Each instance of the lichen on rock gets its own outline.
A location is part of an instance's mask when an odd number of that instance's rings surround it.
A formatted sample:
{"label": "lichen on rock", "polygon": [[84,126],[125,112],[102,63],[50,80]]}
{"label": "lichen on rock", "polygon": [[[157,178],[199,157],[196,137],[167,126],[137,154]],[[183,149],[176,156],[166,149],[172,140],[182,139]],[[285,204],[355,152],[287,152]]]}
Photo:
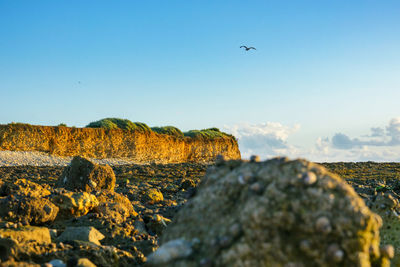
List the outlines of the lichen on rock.
{"label": "lichen on rock", "polygon": [[49,200],[45,198],[37,198],[28,196],[20,195],[11,195],[9,196],[0,198],[0,217],[8,220],[14,222],[19,222],[23,221],[30,224],[35,225],[41,225],[41,224],[54,221],[60,209]]}
{"label": "lichen on rock", "polygon": [[138,214],[134,209],[131,203],[128,198],[121,194],[114,192],[104,191],[99,192],[97,197],[99,204],[96,209],[97,213],[101,214],[101,215],[115,220],[115,222],[121,223],[125,221],[129,217],[136,217]]}
{"label": "lichen on rock", "polygon": [[379,229],[382,224],[381,218],[370,210],[350,186],[338,176],[331,173],[321,166],[302,160],[290,161],[286,158],[277,158],[263,162],[225,161],[210,169],[200,185],[195,196],[179,211],[161,237],[161,248],[171,240],[185,240],[191,243],[192,253],[190,257],[171,258],[165,266],[207,266],[211,264],[215,266],[389,266],[389,257],[379,250]]}
{"label": "lichen on rock", "polygon": [[[383,254],[391,254],[390,250],[393,249],[394,255],[392,262],[395,266],[400,266],[400,209],[399,196],[394,196],[395,192],[381,192],[377,194],[375,200],[371,204],[371,209],[382,217],[383,221],[383,225],[380,231],[382,250]],[[393,244],[394,248],[390,248]]]}
{"label": "lichen on rock", "polygon": [[58,218],[68,218],[72,216],[75,217],[83,216],[93,209],[99,205],[99,203],[95,195],[85,192],[73,192],[63,190],[65,191],[58,192],[52,196],[51,200],[55,205],[59,207],[59,211]]}

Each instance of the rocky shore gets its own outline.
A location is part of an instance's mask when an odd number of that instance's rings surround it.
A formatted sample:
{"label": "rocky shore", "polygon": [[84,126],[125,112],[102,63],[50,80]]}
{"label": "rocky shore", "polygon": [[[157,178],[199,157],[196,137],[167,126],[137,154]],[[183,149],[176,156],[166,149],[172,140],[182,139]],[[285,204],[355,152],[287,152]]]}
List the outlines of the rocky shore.
{"label": "rocky shore", "polygon": [[[64,170],[65,166],[16,166],[0,167],[0,211],[0,249],[0,255],[3,266],[20,266],[21,262],[37,266],[52,262],[53,266],[65,266],[54,262],[56,260],[70,265],[81,258],[87,258],[97,266],[125,266],[140,265],[144,263],[147,255],[158,247],[158,237],[177,211],[186,201],[204,174],[207,166],[202,164],[132,165],[115,165],[112,170],[115,174],[115,190],[98,190],[97,193],[76,192],[57,187],[57,182]],[[30,235],[30,240],[18,241],[19,235]],[[50,234],[38,234],[44,229]],[[79,240],[70,237],[78,234]],[[4,237],[13,237],[11,241]],[[66,229],[70,232],[67,236]]]}
{"label": "rocky shore", "polygon": [[[296,177],[296,172],[302,173],[309,169],[317,175],[307,174],[299,185],[299,190],[309,190],[309,195],[300,206],[308,205],[307,199],[313,195],[318,201],[317,189],[320,185],[316,181],[324,181],[327,172],[307,163],[283,160],[263,163],[238,161],[219,161],[214,165],[189,163],[175,164],[137,164],[111,165],[112,172],[96,169],[96,164],[90,164],[84,161],[66,166],[0,166],[0,261],[3,266],[140,266],[144,265],[163,266],[221,266],[244,254],[242,262],[259,263],[258,254],[244,253],[242,244],[255,244],[252,249],[270,251],[262,242],[258,243],[257,230],[248,232],[242,228],[260,227],[246,224],[245,216],[253,216],[248,211],[257,209],[257,205],[250,209],[251,203],[266,203],[273,193],[274,199],[281,199],[281,209],[285,209],[287,203],[292,203],[291,195],[296,196],[296,191],[286,191],[287,185],[277,186],[284,176]],[[376,244],[377,237],[368,240],[374,244],[374,253],[368,259],[372,266],[388,266],[388,260],[394,256],[393,244],[397,253],[398,246],[396,234],[400,211],[398,192],[400,188],[396,174],[400,163],[369,165],[364,164],[359,165],[322,164],[327,168],[346,177],[347,181],[365,202],[357,204],[379,214],[383,218],[380,234],[381,244]],[[346,258],[350,251],[345,250],[345,245],[330,246],[331,242],[326,244],[326,249],[335,250],[325,255],[339,261],[325,266],[340,266],[344,261],[357,262]],[[318,224],[325,225],[337,208],[338,214],[333,218],[350,218],[353,211],[344,212],[328,201],[327,211]],[[366,179],[365,173],[374,173],[374,168],[387,175],[381,179]],[[306,249],[316,240],[304,241],[304,233],[293,238]],[[318,226],[329,235],[328,240],[335,240],[334,231],[327,226]],[[226,218],[242,218],[242,223],[235,223],[223,218],[224,214],[231,214]],[[201,227],[195,223],[201,223],[210,234],[199,234]],[[279,190],[267,191],[267,184],[275,184]],[[284,239],[275,244],[286,244],[288,249],[292,241]],[[278,266],[306,266],[302,265],[286,265],[274,258],[268,258],[275,260]],[[260,222],[268,220],[268,214],[260,213]],[[219,251],[222,258],[214,257],[210,250]],[[285,252],[295,260],[297,254],[289,250]],[[81,174],[87,176],[81,180],[89,187],[80,187]],[[67,186],[65,179],[79,179]],[[343,188],[342,182],[338,181],[334,188]],[[234,239],[226,239],[228,233],[234,233]],[[276,176],[270,176],[263,172],[264,168]],[[75,165],[78,171],[65,171]],[[305,220],[315,215],[303,214]],[[213,220],[216,226],[208,223],[207,218]],[[103,185],[101,181],[102,177],[109,182]],[[324,255],[317,259],[325,263]],[[279,233],[280,222],[275,223]],[[281,233],[290,233],[291,227]],[[184,222],[185,227],[179,226],[180,221]],[[178,240],[190,240],[189,244]],[[342,194],[346,195],[349,189],[345,189]],[[277,217],[282,216],[277,208]],[[215,213],[206,214],[207,209]],[[216,238],[210,233],[215,230]],[[378,229],[379,223],[371,229]],[[312,233],[312,227],[305,232]],[[318,212],[316,220],[321,217]],[[178,258],[171,257],[177,253]],[[273,225],[272,221],[266,227]],[[290,184],[290,180],[283,180]]]}

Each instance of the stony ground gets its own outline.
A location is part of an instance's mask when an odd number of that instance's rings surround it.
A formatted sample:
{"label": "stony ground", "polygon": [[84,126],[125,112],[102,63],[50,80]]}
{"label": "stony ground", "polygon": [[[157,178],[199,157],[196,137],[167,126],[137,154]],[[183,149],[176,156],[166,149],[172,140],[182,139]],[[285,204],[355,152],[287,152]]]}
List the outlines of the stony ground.
{"label": "stony ground", "polygon": [[[52,261],[58,259],[70,266],[76,266],[76,261],[81,258],[87,258],[98,266],[140,266],[144,264],[147,256],[158,247],[158,241],[163,231],[175,214],[195,192],[196,186],[204,175],[208,166],[203,164],[131,165],[113,166],[116,177],[116,183],[115,192],[128,198],[137,214],[120,218],[120,214],[113,216],[104,216],[97,210],[92,210],[81,216],[69,216],[58,218],[53,222],[40,225],[51,229],[52,239],[50,243],[32,242],[26,249],[22,248],[15,260],[32,264],[43,265]],[[346,179],[367,202],[381,192],[392,192],[396,195],[400,190],[400,163],[367,163],[322,163],[326,168]],[[10,188],[19,179],[24,179],[41,185],[43,190],[48,189],[51,194],[60,193],[53,190],[54,186],[64,167],[60,166],[43,167],[35,166],[15,166],[13,167],[0,167],[0,182]],[[73,226],[93,226],[106,237],[98,241],[102,244],[97,245],[92,242],[60,241],[59,236],[66,228]],[[18,222],[7,219],[12,217],[8,214],[0,219],[0,232],[5,229],[16,229],[28,224],[22,220]],[[12,189],[1,192],[3,198],[13,198]],[[6,252],[0,243],[0,260]],[[16,266],[12,260],[3,266]]]}

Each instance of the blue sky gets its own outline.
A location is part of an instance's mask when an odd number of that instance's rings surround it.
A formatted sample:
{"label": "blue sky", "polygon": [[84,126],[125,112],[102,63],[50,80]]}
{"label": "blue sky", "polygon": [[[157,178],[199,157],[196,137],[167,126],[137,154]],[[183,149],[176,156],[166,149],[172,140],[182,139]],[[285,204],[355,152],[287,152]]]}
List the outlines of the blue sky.
{"label": "blue sky", "polygon": [[[76,1],[32,1],[0,0],[0,89],[2,102],[0,106],[0,123],[21,122],[44,125],[56,125],[60,123],[82,127],[92,121],[107,117],[118,117],[144,122],[151,126],[174,125],[184,130],[205,128],[215,126],[238,135],[243,155],[256,153],[266,157],[282,154],[322,161],[353,160],[400,161],[400,148],[396,142],[388,142],[396,135],[397,119],[400,115],[400,1],[265,1],[104,1],[98,0]],[[380,142],[371,142],[370,128],[381,128]],[[238,48],[242,44],[255,46],[258,50],[246,52]],[[340,145],[350,140],[355,145]]]}

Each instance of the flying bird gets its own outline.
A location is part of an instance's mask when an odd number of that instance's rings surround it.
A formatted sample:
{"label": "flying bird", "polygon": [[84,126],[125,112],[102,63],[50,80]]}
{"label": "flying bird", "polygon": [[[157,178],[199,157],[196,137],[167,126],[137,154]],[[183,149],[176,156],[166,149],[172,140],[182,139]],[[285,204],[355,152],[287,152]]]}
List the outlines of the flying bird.
{"label": "flying bird", "polygon": [[248,50],[252,49],[256,50],[257,49],[253,47],[241,46],[239,47],[241,48],[245,48],[246,51],[250,51]]}

